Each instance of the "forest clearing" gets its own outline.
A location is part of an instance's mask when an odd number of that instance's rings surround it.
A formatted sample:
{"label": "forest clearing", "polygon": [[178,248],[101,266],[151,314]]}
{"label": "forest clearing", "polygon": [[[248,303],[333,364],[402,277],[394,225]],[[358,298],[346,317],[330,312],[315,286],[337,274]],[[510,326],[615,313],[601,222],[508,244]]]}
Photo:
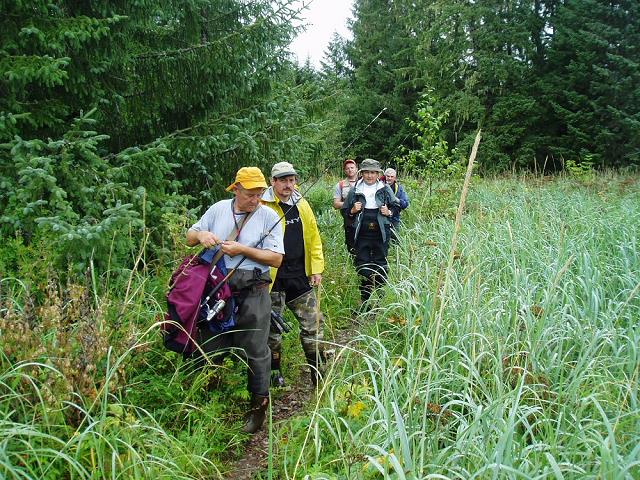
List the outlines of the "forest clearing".
{"label": "forest clearing", "polygon": [[[640,479],[640,243],[640,3],[636,0],[432,0],[354,0],[348,38],[334,34],[319,68],[294,61],[289,47],[301,29],[307,2],[294,0],[37,0],[0,2],[0,478],[13,480],[104,479]],[[195,258],[204,248],[222,250],[200,287],[204,288],[218,262],[237,275],[219,279],[237,321],[255,321],[256,328],[224,330],[247,344],[225,358],[166,348],[175,272],[186,257]],[[292,330],[274,341],[269,323],[275,296],[301,279],[305,300],[294,317],[290,298],[279,303]],[[229,312],[204,310],[203,290],[184,288],[192,296],[194,345],[201,348],[204,322]],[[237,268],[239,257],[255,264],[253,270]],[[230,215],[216,217],[215,205],[230,209]],[[255,244],[237,238],[262,236]]]}

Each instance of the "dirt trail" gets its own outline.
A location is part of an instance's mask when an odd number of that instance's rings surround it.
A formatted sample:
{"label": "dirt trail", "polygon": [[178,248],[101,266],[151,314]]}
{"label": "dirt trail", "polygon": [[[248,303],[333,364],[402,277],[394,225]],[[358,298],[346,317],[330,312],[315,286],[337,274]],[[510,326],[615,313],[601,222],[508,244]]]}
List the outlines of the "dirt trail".
{"label": "dirt trail", "polygon": [[[268,426],[266,422],[263,428],[251,437],[245,446],[244,456],[232,464],[229,471],[224,478],[231,480],[252,480],[256,478],[257,473],[268,468]],[[304,409],[314,392],[308,378],[308,374],[303,374],[299,379],[297,383],[281,394],[277,394],[273,406],[273,416],[274,430],[281,423]]]}
{"label": "dirt trail", "polygon": [[[265,421],[263,428],[251,437],[245,445],[243,457],[232,463],[224,478],[228,480],[254,480],[258,473],[267,469],[268,465],[268,426]],[[276,393],[272,407],[274,430],[286,420],[302,411],[308,406],[310,401],[315,394],[315,389],[311,385],[308,372],[304,370],[298,378],[295,384],[291,384],[286,391]],[[353,336],[355,324],[352,327],[344,330],[337,331],[331,349],[336,351]]]}

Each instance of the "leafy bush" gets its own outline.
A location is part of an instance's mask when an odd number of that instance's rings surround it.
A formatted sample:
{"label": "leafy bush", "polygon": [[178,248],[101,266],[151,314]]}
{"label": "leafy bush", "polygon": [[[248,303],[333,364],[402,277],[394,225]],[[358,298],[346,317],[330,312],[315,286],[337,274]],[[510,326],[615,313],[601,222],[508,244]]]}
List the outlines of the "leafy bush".
{"label": "leafy bush", "polygon": [[416,114],[419,120],[405,119],[410,127],[416,132],[413,136],[419,148],[415,149],[409,149],[402,147],[403,155],[395,160],[398,166],[403,166],[405,171],[411,174],[425,178],[458,178],[464,175],[464,167],[456,160],[457,154],[455,149],[450,152],[447,141],[442,138],[444,126],[450,112],[437,110],[435,98],[431,89],[428,89],[422,96],[418,103]]}
{"label": "leafy bush", "polygon": [[595,177],[594,163],[592,159],[592,155],[587,154],[583,160],[579,162],[568,158],[564,163],[565,170],[570,177],[586,182],[594,181]]}
{"label": "leafy bush", "polygon": [[[325,182],[318,182],[305,193],[305,198],[309,203],[316,217],[326,212],[333,210],[333,187]],[[305,192],[305,187],[301,190]]]}
{"label": "leafy bush", "polygon": [[167,228],[162,216],[168,212],[185,212],[186,197],[175,195],[168,175],[173,167],[164,158],[165,148],[130,149],[112,157],[102,157],[99,153],[99,146],[107,137],[88,129],[96,123],[90,112],[76,120],[60,141],[24,140],[17,137],[0,147],[10,154],[10,161],[4,156],[0,179],[3,188],[0,194],[0,207],[4,213],[0,217],[0,235],[6,239],[17,233],[27,243],[37,239],[53,241],[57,247],[54,265],[63,270],[69,260],[76,273],[83,273],[90,262],[123,265],[129,264],[144,238],[146,225],[153,225],[152,233],[159,235]]}

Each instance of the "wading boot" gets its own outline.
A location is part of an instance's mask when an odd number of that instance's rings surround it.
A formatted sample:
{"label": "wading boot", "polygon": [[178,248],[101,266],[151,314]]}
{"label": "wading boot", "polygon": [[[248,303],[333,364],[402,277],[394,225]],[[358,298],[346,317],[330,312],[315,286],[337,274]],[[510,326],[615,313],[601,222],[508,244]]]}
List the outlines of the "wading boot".
{"label": "wading boot", "polygon": [[314,388],[317,387],[318,383],[323,380],[326,361],[326,357],[323,351],[319,351],[317,356],[315,352],[311,354],[306,354],[307,364],[309,365],[311,382]]}
{"label": "wading boot", "polygon": [[245,422],[242,429],[243,432],[252,434],[257,432],[263,424],[266,416],[266,411],[269,404],[269,397],[252,394],[250,410],[245,415]]}
{"label": "wading boot", "polygon": [[319,381],[321,381],[323,377],[322,372],[318,370],[318,368],[312,365],[310,365],[310,373],[311,381],[312,385],[314,388],[318,386]]}

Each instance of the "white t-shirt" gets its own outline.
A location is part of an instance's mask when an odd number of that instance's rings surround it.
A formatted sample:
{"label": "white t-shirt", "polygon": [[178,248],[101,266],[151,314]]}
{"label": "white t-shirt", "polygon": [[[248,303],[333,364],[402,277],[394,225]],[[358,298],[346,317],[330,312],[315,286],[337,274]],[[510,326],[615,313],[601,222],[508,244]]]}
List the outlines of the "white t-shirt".
{"label": "white t-shirt", "polygon": [[[244,245],[273,251],[284,255],[283,230],[279,225],[280,217],[270,208],[259,205],[249,220],[241,226],[240,233],[236,241]],[[234,219],[239,225],[247,214],[233,214],[232,199],[220,201],[211,206],[200,219],[188,230],[199,231],[208,231],[213,233],[221,240],[226,239],[235,226]],[[257,267],[263,272],[270,270],[267,265],[260,264],[247,257],[238,268],[241,269],[252,270]],[[224,255],[225,264],[229,269],[234,267],[243,259],[241,255],[233,257]],[[263,241],[258,245],[263,236]]]}
{"label": "white t-shirt", "polygon": [[368,185],[363,181],[359,182],[356,187],[356,192],[364,194],[366,199],[366,203],[364,208],[369,209],[377,209],[378,207],[375,197],[375,194],[379,189],[384,188],[384,184],[378,180],[374,184]]}

